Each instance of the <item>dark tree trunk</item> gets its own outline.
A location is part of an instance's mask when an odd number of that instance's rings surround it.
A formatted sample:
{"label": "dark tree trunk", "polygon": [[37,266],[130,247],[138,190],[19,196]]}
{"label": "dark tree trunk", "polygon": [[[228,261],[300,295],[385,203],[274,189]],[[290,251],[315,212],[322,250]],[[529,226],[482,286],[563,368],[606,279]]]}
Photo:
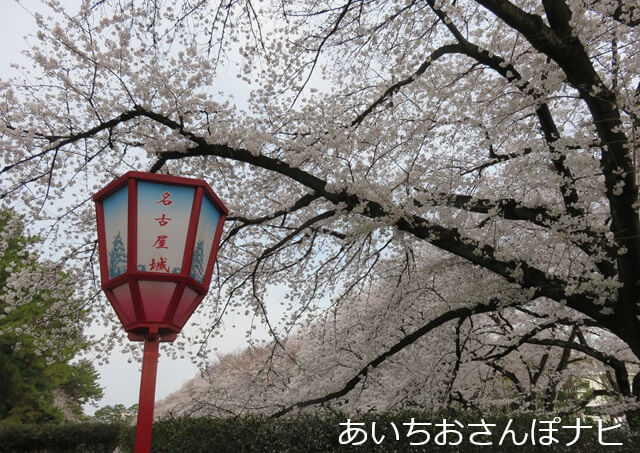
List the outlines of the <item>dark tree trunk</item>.
{"label": "dark tree trunk", "polygon": [[[636,432],[640,431],[640,409],[636,409],[634,410],[629,410],[625,412],[625,415],[630,428],[632,431]],[[632,393],[636,400],[640,402],[640,371],[634,377],[632,383]]]}

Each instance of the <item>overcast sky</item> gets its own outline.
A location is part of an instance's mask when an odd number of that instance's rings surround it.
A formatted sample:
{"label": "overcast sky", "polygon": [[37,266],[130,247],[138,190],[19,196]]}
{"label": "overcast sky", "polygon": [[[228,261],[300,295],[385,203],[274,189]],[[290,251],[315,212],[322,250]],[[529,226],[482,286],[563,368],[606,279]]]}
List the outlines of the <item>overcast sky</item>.
{"label": "overcast sky", "polygon": [[[23,36],[35,32],[35,22],[30,13],[41,7],[38,0],[21,0],[20,4],[15,0],[0,0],[2,6],[0,17],[0,40],[3,44],[0,48],[0,79],[6,79],[11,72],[10,63],[25,61],[20,52],[28,47],[28,41]],[[98,407],[120,403],[128,406],[138,402],[140,371],[140,363],[127,363],[128,356],[118,353],[113,353],[109,364],[96,367],[101,376],[99,383],[104,389],[104,398],[98,403]],[[162,399],[172,392],[177,390],[198,372],[197,368],[189,359],[173,360],[162,353],[165,346],[161,345],[156,392],[156,400]],[[246,347],[244,336],[249,322],[245,319],[236,317],[227,321],[225,339],[212,344],[219,353],[238,351]],[[88,406],[84,409],[91,415],[97,408]],[[274,291],[274,296],[278,296],[278,292]],[[142,343],[137,344],[142,350]]]}

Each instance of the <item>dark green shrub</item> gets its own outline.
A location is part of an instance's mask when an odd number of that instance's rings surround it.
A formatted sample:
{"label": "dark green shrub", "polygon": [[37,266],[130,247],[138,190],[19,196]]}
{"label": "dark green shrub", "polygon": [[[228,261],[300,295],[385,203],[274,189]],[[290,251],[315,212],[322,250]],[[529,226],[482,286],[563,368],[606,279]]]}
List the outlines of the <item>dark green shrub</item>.
{"label": "dark green shrub", "polygon": [[[555,419],[551,416],[492,414],[482,414],[475,412],[458,413],[446,411],[435,414],[413,411],[404,411],[391,413],[373,413],[351,418],[352,422],[364,423],[363,429],[367,431],[367,441],[359,446],[339,444],[339,438],[347,419],[346,415],[331,413],[320,415],[299,414],[279,419],[248,417],[216,419],[206,418],[181,418],[159,421],[154,425],[153,452],[342,452],[365,451],[387,452],[398,451],[435,452],[526,453],[549,452],[627,452],[640,451],[639,439],[622,428],[603,432],[603,441],[607,443],[622,442],[621,446],[600,445],[598,438],[597,423],[581,420],[582,425],[591,425],[592,429],[582,429],[578,442],[568,448],[576,434],[576,429],[562,429],[561,425],[572,426],[576,425],[575,417],[566,417],[560,422],[553,425],[557,430],[552,435],[558,441],[548,446],[541,445],[539,439],[545,433],[539,429],[549,425],[541,422]],[[463,441],[458,445],[436,445],[435,437],[442,429],[443,419],[449,424],[449,429],[460,431]],[[412,446],[410,442],[419,442],[426,439],[417,433],[409,438],[407,434],[412,417],[415,422],[431,422],[432,426],[424,427],[431,435],[430,441],[422,446]],[[536,445],[528,441],[522,445],[514,445],[509,434],[502,446],[498,445],[507,423],[516,435],[516,441],[521,442],[525,433],[530,437],[531,427],[535,418]],[[483,429],[467,425],[480,423],[482,418],[488,424],[494,424],[491,436],[475,437],[476,441],[494,443],[486,446],[473,445],[469,440],[471,434]],[[377,441],[383,440],[377,444],[372,440],[371,433],[374,422]],[[454,435],[449,435],[450,443],[458,438]],[[462,424],[462,428],[455,424],[456,420]]]}
{"label": "dark green shrub", "polygon": [[[566,417],[555,425],[554,437],[558,441],[548,446],[540,445],[541,428],[547,426],[542,421],[554,420],[553,416],[540,415],[442,411],[437,413],[428,413],[417,411],[402,411],[351,416],[330,412],[319,414],[295,414],[278,419],[254,416],[219,418],[177,418],[158,421],[154,423],[152,452],[156,453],[263,452],[399,452],[518,453],[563,452],[597,453],[602,452],[640,452],[640,439],[622,427],[603,432],[603,440],[607,443],[622,442],[621,446],[601,445],[596,422],[581,420],[582,425],[592,425],[591,429],[583,429],[576,444],[568,448],[576,434],[576,429],[562,429],[561,425],[576,426],[575,417]],[[116,424],[85,424],[71,425],[36,425],[0,426],[0,452],[14,453],[31,452],[46,453],[63,452],[113,452],[117,445],[123,453],[133,451],[135,428]],[[367,440],[361,445],[341,445],[339,440],[348,418],[367,432]],[[530,437],[532,423],[535,418],[536,445],[528,441],[522,445],[513,445],[510,434],[502,446],[498,445],[507,424],[520,442],[525,434]],[[490,428],[491,436],[476,436],[476,442],[493,442],[485,446],[474,445],[469,441],[471,434],[484,429],[468,424],[478,424],[482,421],[496,426]],[[430,441],[420,447],[410,443],[424,441],[424,434],[417,432],[408,438],[409,423],[412,419],[416,422],[428,422],[430,426],[414,425],[414,429],[424,429],[430,433]],[[444,419],[450,430],[460,431],[460,435],[450,432],[448,444],[462,438],[460,445],[437,445],[436,438],[444,444],[441,433]],[[371,438],[374,423],[377,443]]]}
{"label": "dark green shrub", "polygon": [[88,423],[79,423],[81,424],[0,425],[0,452],[14,453],[31,452],[45,452],[49,453],[66,452],[101,453],[111,453],[118,446],[123,427],[115,425]]}

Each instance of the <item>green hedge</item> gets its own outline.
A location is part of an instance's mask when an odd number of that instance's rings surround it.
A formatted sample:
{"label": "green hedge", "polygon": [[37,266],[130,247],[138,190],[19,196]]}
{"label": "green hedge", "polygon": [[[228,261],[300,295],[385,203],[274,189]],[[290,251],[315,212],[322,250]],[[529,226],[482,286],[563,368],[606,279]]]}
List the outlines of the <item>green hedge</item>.
{"label": "green hedge", "polygon": [[[472,412],[459,413],[447,412],[432,414],[415,411],[369,414],[358,417],[350,417],[352,422],[364,423],[360,428],[367,430],[367,441],[359,446],[339,444],[339,438],[348,417],[341,414],[329,413],[321,415],[298,415],[275,420],[255,417],[213,419],[209,418],[181,418],[160,421],[154,425],[153,452],[318,452],[352,452],[357,451],[398,452],[410,451],[423,452],[478,452],[482,453],[503,452],[507,453],[562,452],[640,452],[640,439],[621,427],[603,432],[603,441],[607,443],[619,442],[621,446],[604,446],[599,443],[597,424],[593,421],[582,421],[582,425],[592,425],[590,429],[581,429],[579,441],[569,448],[566,444],[572,441],[576,433],[576,429],[561,429],[561,425],[576,425],[575,417],[565,417],[561,422],[554,425],[558,430],[553,433],[558,442],[548,446],[540,445],[540,432],[536,429],[537,444],[512,445],[510,435],[502,446],[497,446],[504,429],[512,418],[510,427],[516,434],[517,440],[521,440],[524,433],[530,435],[532,423],[536,419],[536,428],[550,426],[539,422],[554,418],[529,415],[509,416],[505,414],[484,415]],[[437,445],[434,438],[443,429],[434,425],[442,424],[444,418],[452,429],[461,431],[463,442],[459,445]],[[426,439],[417,433],[409,438],[407,434],[412,417],[415,422],[431,422],[431,426],[413,428],[430,431],[430,441],[423,446],[411,446],[410,442],[420,442]],[[493,445],[480,446],[469,443],[469,435],[483,429],[467,425],[480,423],[481,419],[496,426],[491,428],[492,436],[475,436],[477,442],[493,442]],[[378,445],[372,440],[371,432],[374,423],[378,442],[384,434],[384,439]],[[463,429],[454,423],[454,419],[463,424]],[[451,435],[450,442],[455,441],[458,437]],[[133,444],[133,438],[129,438],[129,445]],[[398,433],[393,429],[392,423],[396,426]]]}
{"label": "green hedge", "polygon": [[[552,420],[552,416],[519,415],[442,412],[435,414],[413,411],[370,414],[350,418],[352,423],[365,423],[354,427],[365,429],[368,439],[360,446],[340,444],[339,440],[348,416],[334,413],[315,415],[300,414],[275,420],[254,416],[222,418],[178,418],[159,421],[154,424],[152,452],[291,452],[390,452],[394,451],[482,453],[503,452],[507,453],[562,452],[640,452],[640,439],[623,428],[603,432],[603,440],[608,443],[620,442],[622,446],[604,446],[599,443],[597,423],[593,421],[582,421],[582,425],[592,425],[591,429],[582,429],[578,443],[570,447],[565,446],[575,438],[576,429],[562,429],[561,425],[575,425],[575,417],[567,417],[555,425],[554,437],[558,442],[548,446],[540,445],[541,428],[547,426],[541,421]],[[112,452],[117,445],[123,453],[133,451],[134,428],[115,425],[81,424],[8,427],[0,427],[0,452]],[[531,427],[536,418],[536,445],[529,440],[524,445],[514,446],[510,438],[500,447],[498,443],[509,420],[518,441],[527,433],[530,437]],[[437,445],[436,438],[441,432],[444,418],[450,430],[460,431],[463,442],[458,445]],[[412,417],[417,422],[429,422],[430,426],[414,425],[414,429],[426,429],[430,434],[430,441],[423,446],[410,446],[411,442],[424,441],[423,433],[407,436]],[[492,436],[475,436],[476,441],[494,443],[486,446],[473,445],[469,440],[472,433],[483,431],[481,427],[468,427],[482,420],[491,425]],[[370,437],[374,422],[378,444]],[[449,433],[449,443],[458,439],[458,435]],[[359,435],[355,441],[363,440]]]}
{"label": "green hedge", "polygon": [[0,452],[14,453],[31,452],[45,452],[50,453],[67,452],[100,453],[112,453],[117,446],[122,442],[123,426],[93,423],[82,423],[80,424],[53,424],[31,425],[0,425]]}

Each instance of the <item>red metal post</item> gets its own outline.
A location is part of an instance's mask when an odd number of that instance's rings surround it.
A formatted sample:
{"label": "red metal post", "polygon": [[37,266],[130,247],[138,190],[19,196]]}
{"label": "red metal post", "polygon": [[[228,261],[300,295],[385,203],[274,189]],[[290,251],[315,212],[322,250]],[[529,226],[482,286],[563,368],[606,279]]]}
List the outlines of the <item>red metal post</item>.
{"label": "red metal post", "polygon": [[155,335],[145,335],[144,348],[139,402],[134,453],[149,453],[151,448],[155,390],[160,338],[157,334]]}

